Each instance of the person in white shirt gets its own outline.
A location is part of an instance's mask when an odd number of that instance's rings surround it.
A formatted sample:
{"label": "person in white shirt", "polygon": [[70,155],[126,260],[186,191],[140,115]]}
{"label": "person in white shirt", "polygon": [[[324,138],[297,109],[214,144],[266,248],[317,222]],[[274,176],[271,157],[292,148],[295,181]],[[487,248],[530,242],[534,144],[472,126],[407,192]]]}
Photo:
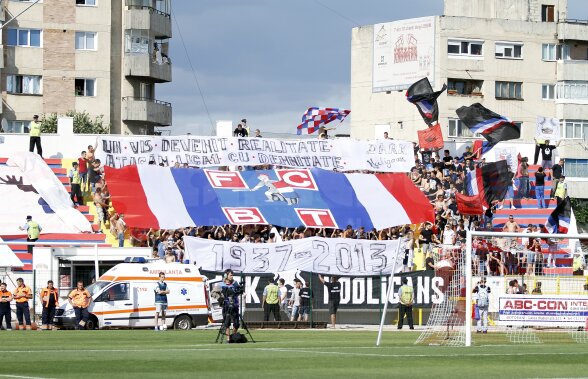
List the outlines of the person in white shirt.
{"label": "person in white shirt", "polygon": [[285,280],[281,277],[279,280],[279,294],[280,306],[281,310],[285,312],[287,316],[287,320],[288,318],[289,320],[290,314],[288,306],[289,302],[287,297],[288,289],[285,284]]}
{"label": "person in white shirt", "polygon": [[290,317],[290,321],[294,321],[298,320],[299,316],[300,302],[300,291],[302,284],[299,279],[294,279],[294,288],[292,289],[292,293],[290,298],[289,303],[292,309]]}
{"label": "person in white shirt", "polygon": [[447,224],[443,233],[442,238],[442,244],[447,245],[454,245],[456,236],[455,233],[449,224]]}

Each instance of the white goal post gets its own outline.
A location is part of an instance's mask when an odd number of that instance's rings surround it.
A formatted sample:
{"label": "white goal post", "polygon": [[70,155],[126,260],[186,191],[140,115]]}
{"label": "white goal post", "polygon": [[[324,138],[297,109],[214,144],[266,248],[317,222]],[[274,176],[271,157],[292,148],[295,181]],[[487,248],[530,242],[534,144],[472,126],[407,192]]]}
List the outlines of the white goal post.
{"label": "white goal post", "polygon": [[[574,245],[569,252],[570,256],[576,253],[576,248],[580,246],[580,240],[588,240],[588,234],[560,234],[538,233],[524,233],[502,232],[468,231],[466,239],[465,260],[465,325],[465,346],[472,346],[472,321],[470,316],[473,312],[473,271],[473,262],[472,258],[473,244],[474,237],[499,238],[513,238],[518,239],[523,238],[531,240],[536,238],[546,240],[576,240],[578,245]],[[588,294],[584,293],[577,296],[588,301]],[[578,342],[585,342],[586,337],[582,335],[582,341],[575,340]],[[529,325],[522,327],[525,328],[536,326],[530,323]],[[582,251],[583,255],[588,251]],[[584,329],[584,334],[587,332]]]}

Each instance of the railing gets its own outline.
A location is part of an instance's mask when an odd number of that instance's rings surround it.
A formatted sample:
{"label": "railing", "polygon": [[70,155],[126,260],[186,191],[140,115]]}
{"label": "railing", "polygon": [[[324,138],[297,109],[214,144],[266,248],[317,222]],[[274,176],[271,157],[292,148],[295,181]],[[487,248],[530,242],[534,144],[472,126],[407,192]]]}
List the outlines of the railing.
{"label": "railing", "polygon": [[151,13],[155,13],[161,15],[165,17],[170,18],[170,13],[165,12],[157,9],[149,5],[146,5],[144,0],[125,0],[125,4],[127,7],[127,9],[148,9]]}
{"label": "railing", "polygon": [[151,102],[157,104],[163,105],[169,107],[171,107],[171,103],[159,100],[149,98],[145,97],[133,97],[129,96],[127,97],[123,97],[123,100],[126,101],[130,100],[133,101],[146,101]]}
{"label": "railing", "polygon": [[576,24],[581,24],[588,25],[588,20],[570,19],[565,19],[564,21],[565,23]]}

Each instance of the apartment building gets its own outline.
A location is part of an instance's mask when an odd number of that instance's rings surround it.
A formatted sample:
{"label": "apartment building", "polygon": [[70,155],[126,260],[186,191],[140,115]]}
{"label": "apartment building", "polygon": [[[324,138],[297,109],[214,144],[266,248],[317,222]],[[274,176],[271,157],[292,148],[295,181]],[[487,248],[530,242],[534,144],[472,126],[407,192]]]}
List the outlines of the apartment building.
{"label": "apartment building", "polygon": [[37,3],[33,0],[9,1],[3,0],[0,14],[4,23],[18,15],[16,19],[2,28],[1,76],[3,129],[5,133],[26,133],[33,114],[64,114],[69,111],[88,112],[92,117],[102,115],[112,134],[151,134],[172,123],[172,104],[156,99],[156,83],[172,82],[172,68],[168,48],[172,32],[170,12],[171,0],[42,0]]}
{"label": "apartment building", "polygon": [[418,130],[426,127],[416,109],[406,101],[405,92],[409,85],[427,75],[436,91],[446,82],[449,91],[439,99],[440,122],[445,140],[450,144],[471,142],[474,137],[458,118],[455,109],[478,102],[496,112],[522,124],[521,142],[532,143],[535,133],[537,115],[560,119],[563,142],[559,148],[559,155],[566,158],[567,176],[588,177],[588,31],[588,22],[571,19],[567,13],[567,0],[444,0],[444,15],[353,28],[352,36],[351,103],[352,112],[351,135],[356,138],[381,138],[383,131],[388,131],[391,137],[416,141]]}

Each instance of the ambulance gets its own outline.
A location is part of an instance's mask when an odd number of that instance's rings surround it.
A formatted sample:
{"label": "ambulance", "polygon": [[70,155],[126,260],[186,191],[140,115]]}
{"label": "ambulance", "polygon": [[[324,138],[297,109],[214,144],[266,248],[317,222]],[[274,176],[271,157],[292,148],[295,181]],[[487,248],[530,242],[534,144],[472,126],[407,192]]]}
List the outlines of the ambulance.
{"label": "ambulance", "polygon": [[[195,265],[157,261],[152,263],[143,262],[137,263],[122,263],[115,266],[102,275],[97,281],[86,288],[92,294],[92,301],[89,306],[90,319],[85,329],[111,328],[153,328],[155,312],[155,288],[160,272],[165,273],[169,291],[168,297],[168,309],[166,313],[166,328],[188,330],[196,326],[207,324],[210,312],[209,292],[206,277],[201,275]],[[75,324],[75,314],[73,308],[68,301],[62,301],[62,306],[57,310],[54,321],[56,326],[63,328],[73,328]]]}

